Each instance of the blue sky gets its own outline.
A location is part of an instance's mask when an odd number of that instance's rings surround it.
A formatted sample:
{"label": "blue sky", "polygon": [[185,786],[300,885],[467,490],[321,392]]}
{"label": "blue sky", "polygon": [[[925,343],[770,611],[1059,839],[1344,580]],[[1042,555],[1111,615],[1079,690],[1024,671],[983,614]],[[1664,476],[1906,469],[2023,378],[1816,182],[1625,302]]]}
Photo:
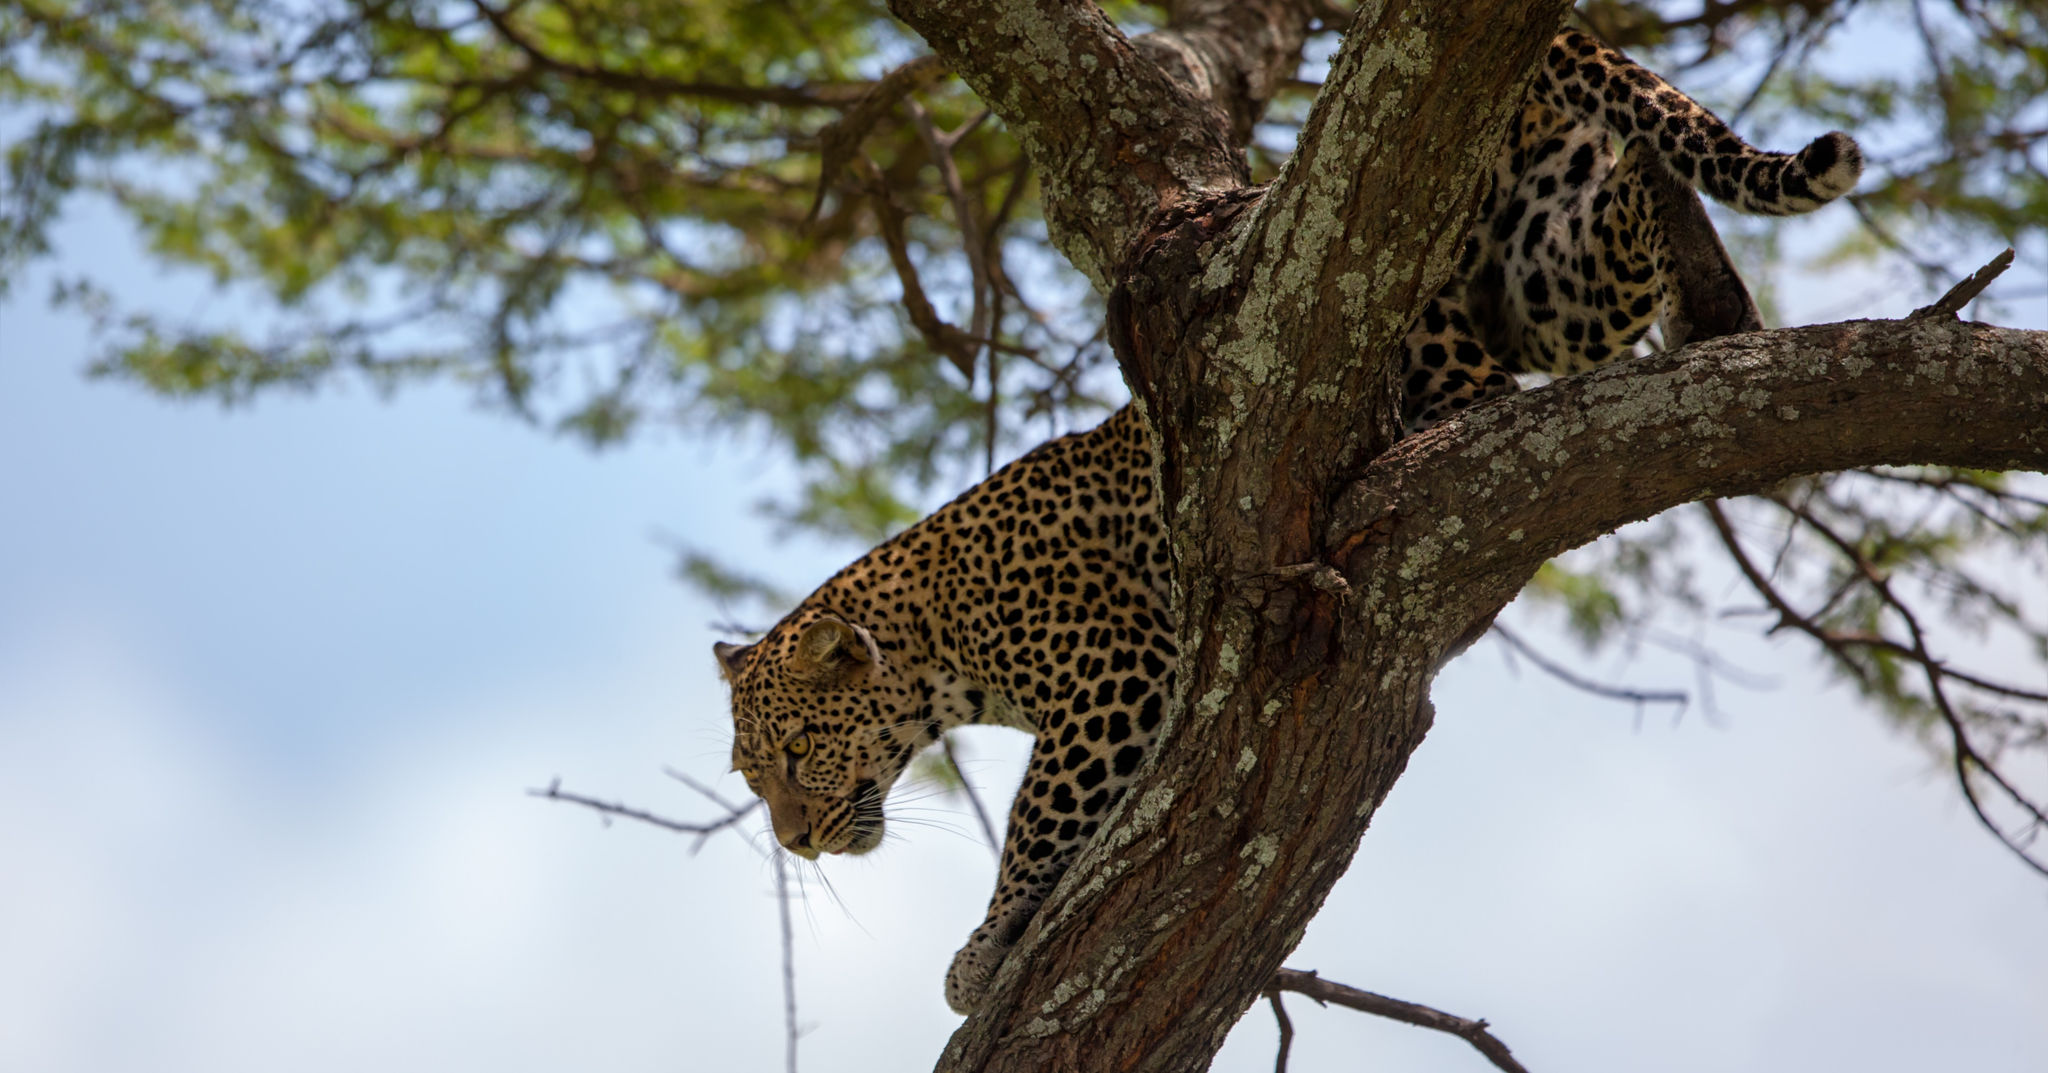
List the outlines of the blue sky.
{"label": "blue sky", "polygon": [[[80,376],[90,345],[82,324],[43,310],[44,273],[0,306],[0,860],[0,1069],[61,1073],[361,1069],[778,1069],[782,1046],[770,874],[745,838],[718,838],[693,858],[682,840],[525,797],[547,781],[684,815],[709,812],[660,772],[665,763],[712,780],[725,768],[725,707],[707,652],[720,611],[671,581],[658,532],[675,533],[807,589],[854,552],[774,540],[744,511],[783,471],[753,447],[669,437],[596,456],[431,389],[384,401],[362,390],[269,400],[240,411],[167,403]],[[1446,670],[1436,696],[1440,719],[1291,965],[1492,1021],[1532,1069],[2039,1071],[2048,1065],[2048,892],[1976,830],[1935,764],[1815,678],[1801,644],[1749,640],[1728,653],[1782,683],[1770,691],[1721,690],[1722,719],[1632,714],[1509,669],[1488,643]],[[938,987],[950,954],[980,917],[994,863],[964,816],[924,813],[956,829],[917,829],[876,856],[822,866],[838,894],[800,907],[798,945],[806,1071],[899,1069],[929,1063],[954,1025]],[[1295,1068],[1483,1069],[1462,1043],[1295,1001]],[[151,267],[107,216],[82,204],[59,234],[60,265],[160,308],[229,312],[235,299]],[[1848,283],[1786,282],[1790,311],[1877,293],[1864,315],[1898,315],[1921,300],[1867,273]],[[997,805],[1013,785],[1025,738],[990,730],[972,737],[970,773]],[[1272,1020],[1254,1007],[1216,1067],[1270,1069]],[[1655,654],[1598,671],[1653,684],[1689,684],[1685,666]],[[2046,310],[2006,320],[2041,328]]]}

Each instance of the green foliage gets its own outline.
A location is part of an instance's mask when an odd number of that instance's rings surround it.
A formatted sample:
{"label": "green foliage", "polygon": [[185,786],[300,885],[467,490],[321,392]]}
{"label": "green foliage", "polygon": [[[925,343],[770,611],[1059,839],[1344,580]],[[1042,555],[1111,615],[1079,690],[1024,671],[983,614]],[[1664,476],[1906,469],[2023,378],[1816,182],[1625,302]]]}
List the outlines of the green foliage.
{"label": "green foliage", "polygon": [[[812,483],[775,518],[865,539],[904,522],[934,485],[958,485],[981,462],[1028,439],[1024,418],[1115,400],[1093,332],[1098,302],[1046,245],[1029,169],[1009,135],[941,71],[906,65],[923,51],[872,2],[277,0],[20,0],[0,10],[0,105],[12,112],[0,198],[0,288],[49,250],[49,227],[75,195],[112,198],[162,263],[202,270],[263,313],[231,324],[189,324],[93,299],[105,346],[92,371],[166,394],[236,402],[354,374],[389,390],[436,377],[465,381],[500,408],[594,446],[666,425],[751,431],[789,450]],[[1884,15],[1921,14],[1926,63],[1841,77],[1804,63],[1772,63],[1752,98],[1773,122],[1797,113],[1856,129],[1905,121],[1919,136],[1858,199],[1881,243],[1909,224],[2014,240],[2048,219],[2048,189],[2038,165],[2048,73],[2041,11],[2024,3],[1962,5],[1944,15],[1894,1]],[[1583,20],[1654,62],[1683,71],[1765,43],[1798,60],[1859,25],[1856,4],[1731,2],[1698,14],[1659,3],[1586,3]],[[1255,154],[1262,171],[1282,160],[1310,95],[1297,88],[1276,100]],[[1156,8],[1120,2],[1110,14],[1134,33],[1157,22]]]}
{"label": "green foliage", "polygon": [[[166,396],[236,404],[358,377],[387,392],[432,379],[461,381],[502,411],[594,447],[666,427],[754,436],[798,465],[802,488],[763,511],[786,526],[869,544],[917,517],[935,489],[955,489],[1013,448],[1116,402],[1097,297],[1048,245],[1032,172],[1013,137],[869,0],[11,0],[0,12],[0,293],[51,252],[51,229],[75,199],[111,201],[161,266],[205,273],[233,296],[236,317],[190,323],[118,301],[91,278],[61,282],[51,296],[94,322],[103,345],[89,371]],[[1836,127],[1856,132],[1872,161],[1836,260],[1903,259],[1934,290],[1974,267],[1986,241],[2017,245],[2023,267],[2005,282],[2038,289],[2048,257],[2048,10],[2030,0],[1585,0],[1577,17],[1771,145]],[[2048,663],[2048,626],[2027,618],[2015,593],[2040,590],[2048,500],[1995,474],[1905,469],[1816,478],[1723,514],[1657,521],[1546,567],[1531,587],[1589,649],[1656,637],[1659,619],[1741,612],[1697,591],[1700,550],[1746,565],[1770,625],[1814,637],[1838,673],[1899,722],[1985,754],[2048,742],[2048,690],[1935,669],[1918,607],[1931,605],[1943,631]],[[1315,61],[1274,100],[1249,149],[1256,175],[1269,176],[1286,160],[1320,74]],[[785,606],[787,595],[683,547],[678,574],[724,601]],[[1774,223],[1741,220],[1726,235],[1768,310],[1768,266],[1781,256]],[[1158,7],[1118,0],[1109,14],[1133,33],[1159,22]],[[1335,35],[1325,31],[1305,54],[1327,58]]]}
{"label": "green foliage", "polygon": [[[1047,244],[1031,171],[1013,138],[869,0],[17,0],[0,8],[1,288],[49,251],[51,226],[76,197],[111,199],[161,264],[204,272],[234,294],[237,319],[190,323],[118,302],[88,279],[63,283],[52,296],[91,317],[104,344],[90,371],[165,395],[235,404],[357,377],[388,391],[436,378],[464,382],[501,410],[595,447],[668,426],[756,436],[798,463],[802,489],[763,510],[784,525],[868,543],[914,519],[936,489],[955,489],[1008,451],[1116,401],[1094,296]],[[2048,18],[2036,4],[1729,0],[1707,6],[1590,0],[1579,18],[1755,127],[1839,125],[1863,135],[1877,165],[1855,202],[1868,224],[1836,252],[1862,258],[1905,247],[1932,277],[1982,238],[2016,242],[2036,261],[2048,212]],[[1534,592],[1559,603],[1586,644],[1611,638],[1633,612],[1616,579],[1641,577],[1645,592],[1680,592],[1667,547],[1623,545],[1635,559],[1542,574]],[[1253,163],[1267,175],[1285,158],[1314,86],[1283,90],[1257,133]],[[1902,32],[1914,61],[1855,69],[1816,61],[1847,36]],[[1761,268],[1779,255],[1768,225],[1744,222],[1728,236],[1739,258]],[[1109,13],[1133,33],[1157,24],[1157,7],[1117,2]],[[685,561],[684,575],[721,592],[712,578]],[[1307,54],[1328,56],[1335,34],[1323,34]]]}
{"label": "green foliage", "polygon": [[[940,187],[929,144],[894,96],[873,116],[857,112],[878,77],[916,53],[877,4],[815,1],[752,3],[579,0],[524,4],[265,0],[29,0],[0,9],[0,107],[13,114],[0,199],[0,286],[49,251],[49,229],[74,196],[111,198],[162,263],[201,270],[261,311],[232,323],[188,323],[116,304],[83,280],[55,294],[92,315],[106,344],[91,371],[169,395],[241,403],[278,388],[315,389],[342,375],[365,375],[385,389],[443,376],[470,384],[500,408],[595,446],[662,424],[753,431],[785,446],[816,480],[780,517],[867,536],[903,522],[919,489],[986,454],[991,383],[1011,393],[992,428],[1001,438],[1032,405],[1061,409],[1084,395],[1075,381],[1031,372],[1071,364],[1088,304],[1056,285],[1044,311],[1029,304],[1048,263],[1027,167],[999,124],[985,121],[947,148],[990,248],[1027,278],[988,280],[990,335],[1019,359],[978,346],[960,363],[935,362],[898,303],[907,281],[876,225],[878,199],[905,218],[899,249],[945,316],[963,304],[950,192]],[[958,85],[927,77],[917,99],[937,130],[960,128],[978,109]],[[853,123],[858,157],[819,193],[820,149],[837,124]]]}

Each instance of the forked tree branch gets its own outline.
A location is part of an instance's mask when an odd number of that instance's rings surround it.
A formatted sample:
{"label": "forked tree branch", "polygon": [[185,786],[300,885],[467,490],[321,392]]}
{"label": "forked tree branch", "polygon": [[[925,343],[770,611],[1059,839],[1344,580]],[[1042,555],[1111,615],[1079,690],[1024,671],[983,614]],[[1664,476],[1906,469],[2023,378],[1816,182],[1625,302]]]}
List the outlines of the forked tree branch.
{"label": "forked tree branch", "polygon": [[[1854,579],[1871,590],[1905,625],[1912,643],[1903,645],[1888,638],[1844,633],[1824,627],[1814,615],[1799,611],[1749,556],[1719,503],[1702,504],[1719,538],[1748,584],[1780,616],[1776,628],[1792,628],[1812,638],[1842,667],[1860,678],[1868,672],[1850,654],[1857,649],[1875,649],[1910,661],[1924,676],[1927,698],[1949,736],[1950,760],[1957,784],[1975,819],[2021,862],[2035,872],[2048,877],[2048,863],[2030,845],[2035,836],[2048,826],[2048,812],[2014,783],[1991,756],[1979,749],[1948,693],[1947,682],[1951,680],[1991,692],[2033,699],[2037,696],[1955,670],[1931,654],[1917,613],[1891,589],[1889,578],[1856,545],[1805,509],[1776,498],[1772,501],[1821,538],[1854,567]],[[1976,781],[1986,779],[1999,796],[2026,818],[2016,834],[1990,816]]]}
{"label": "forked tree branch", "polygon": [[606,817],[618,817],[655,826],[678,833],[696,836],[690,852],[696,852],[710,836],[734,827],[738,822],[755,812],[761,803],[758,798],[741,805],[729,805],[686,777],[677,775],[683,781],[702,792],[727,809],[726,815],[715,820],[696,823],[675,820],[620,803],[609,802],[562,790],[559,779],[552,780],[545,789],[530,789],[527,795],[581,806],[597,812]]}
{"label": "forked tree branch", "polygon": [[1187,0],[1170,6],[1167,27],[1134,41],[1124,36],[1092,0],[1010,0],[1006,3],[962,4],[948,0],[891,0],[891,11],[923,36],[941,62],[959,75],[1020,139],[1043,181],[1043,207],[1053,243],[1105,293],[1114,282],[1115,267],[1157,211],[1186,197],[1240,188],[1249,178],[1240,145],[1271,93],[1296,67],[1313,13],[1297,0]]}
{"label": "forked tree branch", "polygon": [[1433,1008],[1362,990],[1321,978],[1316,972],[1282,968],[1276,975],[1272,994],[1275,1007],[1279,1011],[1277,991],[1296,991],[1324,1004],[1332,1003],[1412,1025],[1447,1033],[1465,1040],[1482,1053],[1494,1065],[1507,1073],[1529,1073],[1513,1056],[1508,1047],[1492,1034],[1486,1021],[1458,1017]]}
{"label": "forked tree branch", "polygon": [[[1011,0],[974,5],[897,0],[891,5],[1021,138],[1043,178],[1045,213],[1057,246],[1112,296],[1111,341],[1159,436],[1161,500],[1173,557],[1180,652],[1174,715],[1134,784],[1011,949],[974,1014],[950,1042],[939,1068],[987,1073],[1096,1068],[1110,1055],[1127,1070],[1199,1069],[1293,948],[1434,716],[1427,690],[1441,661],[1474,638],[1548,557],[1625,523],[1703,496],[1748,491],[1796,474],[1891,462],[2038,468],[2048,463],[2048,337],[1927,319],[1744,335],[1617,367],[1497,403],[1392,447],[1392,355],[1418,305],[1447,274],[1479,183],[1532,63],[1565,12],[1564,0],[1388,1],[1362,4],[1292,161],[1268,192],[1247,190],[1228,100],[1212,70],[1254,83],[1263,49],[1205,51],[1188,24],[1218,17],[1257,39],[1260,14],[1309,11],[1307,3],[1186,4],[1162,31],[1205,58],[1200,65],[1162,66],[1084,0]],[[1348,584],[1311,584],[1324,570],[1276,583],[1275,568],[1322,562]]]}

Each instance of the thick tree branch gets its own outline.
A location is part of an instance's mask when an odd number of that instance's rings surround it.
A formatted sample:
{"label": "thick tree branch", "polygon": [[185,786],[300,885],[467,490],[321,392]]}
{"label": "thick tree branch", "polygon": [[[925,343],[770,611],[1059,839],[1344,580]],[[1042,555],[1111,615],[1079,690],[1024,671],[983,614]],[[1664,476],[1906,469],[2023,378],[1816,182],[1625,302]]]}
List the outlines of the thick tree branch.
{"label": "thick tree branch", "polygon": [[[1282,177],[1273,209],[1248,189],[1183,184],[1142,232],[1119,220],[1095,225],[1148,240],[1124,266],[1110,326],[1128,377],[1149,403],[1164,452],[1161,479],[1179,581],[1180,703],[1167,742],[1012,950],[978,1011],[949,1044],[942,1070],[1085,1069],[1112,1053],[1131,1070],[1199,1069],[1284,958],[1348,861],[1375,804],[1391,786],[1429,721],[1425,685],[1441,652],[1427,633],[1398,636],[1346,625],[1343,588],[1277,568],[1327,560],[1322,531],[1338,479],[1392,439],[1393,402],[1385,367],[1408,320],[1459,244],[1470,199],[1529,72],[1484,56],[1534,56],[1562,18],[1563,0],[1496,0],[1459,6],[1393,2],[1376,6],[1347,39],[1326,94],[1339,96],[1307,178]],[[1362,155],[1380,181],[1342,173],[1345,136],[1375,142]],[[1153,205],[1106,195],[1078,207],[1107,216]],[[1153,152],[1143,130],[1108,131],[1132,151]],[[1449,55],[1470,59],[1449,78],[1436,71]],[[1427,143],[1438,155],[1419,162],[1400,153]],[[1398,48],[1361,27],[1399,29]],[[933,43],[956,69],[973,60]],[[1069,155],[1065,163],[1088,171],[1095,159]],[[1015,105],[984,97],[1008,121]],[[1365,385],[1348,398],[1330,385]],[[1107,90],[1079,86],[1083,102]]]}
{"label": "thick tree branch", "polygon": [[[1504,400],[1410,440],[1378,459],[1338,502],[1329,536],[1350,571],[1383,562],[1410,576],[1426,568],[1429,578],[1399,594],[1403,604],[1425,599],[1491,616],[1548,557],[1685,501],[1757,492],[1791,476],[1882,464],[1938,464],[1990,469],[2048,469],[2048,334],[1936,319],[1849,322],[1730,337],[1615,366]],[[1368,599],[1390,598],[1386,579],[1352,577],[1353,587],[1367,584]]]}
{"label": "thick tree branch", "polygon": [[[1214,520],[1236,531],[1205,535],[1171,519],[1185,549],[1201,545],[1233,556],[1229,569],[1241,573],[1311,558],[1323,485],[1386,448],[1396,438],[1393,370],[1397,344],[1423,303],[1449,277],[1481,186],[1534,67],[1569,6],[1560,0],[1502,0],[1482,5],[1364,4],[1303,128],[1298,150],[1262,198],[1192,205],[1161,223],[1146,246],[1125,265],[1125,300],[1112,314],[1127,378],[1148,407],[1162,446],[1162,495],[1169,504],[1186,502],[1185,457],[1230,444],[1229,468],[1199,477],[1230,502],[1252,494],[1273,506]],[[1363,418],[1331,429],[1323,408],[1343,399]],[[1248,424],[1272,421],[1271,437],[1240,437]],[[1290,538],[1273,546],[1253,536],[1277,531]],[[1246,448],[1270,442],[1274,455]]]}
{"label": "thick tree branch", "polygon": [[1240,145],[1273,89],[1294,70],[1312,16],[1307,4],[1283,0],[1189,2],[1173,6],[1167,27],[1134,42],[1123,35],[1091,0],[1011,0],[1007,3],[967,5],[940,0],[891,0],[891,10],[924,37],[947,67],[958,73],[1023,142],[1043,181],[1043,207],[1053,240],[1072,263],[1107,291],[1116,265],[1156,211],[1185,198],[1238,188],[1249,179]]}
{"label": "thick tree branch", "polygon": [[[1480,0],[1456,6],[1397,0],[1363,5],[1291,162],[1268,192],[1246,189],[1226,71],[1253,87],[1309,4],[1185,5],[1148,45],[1131,43],[1083,0],[1021,0],[964,7],[935,0],[894,0],[893,7],[1021,138],[1044,179],[1046,215],[1060,249],[1112,295],[1110,339],[1159,436],[1161,496],[1174,558],[1180,659],[1176,713],[1138,780],[1026,930],[940,1062],[941,1070],[1119,1069],[1169,1071],[1201,1068],[1299,939],[1434,716],[1426,691],[1437,667],[1482,630],[1545,558],[1625,522],[1703,495],[1747,490],[1793,474],[1890,461],[1977,465],[2048,464],[2048,369],[2041,338],[1935,320],[1743,336],[1567,382],[1495,405],[1393,448],[1391,357],[1417,306],[1447,274],[1477,189],[1536,57],[1563,15],[1565,0]],[[1201,62],[1155,60],[1160,43],[1190,50]],[[1234,18],[1235,33],[1206,37],[1192,30]],[[1265,32],[1273,47],[1221,48]]]}

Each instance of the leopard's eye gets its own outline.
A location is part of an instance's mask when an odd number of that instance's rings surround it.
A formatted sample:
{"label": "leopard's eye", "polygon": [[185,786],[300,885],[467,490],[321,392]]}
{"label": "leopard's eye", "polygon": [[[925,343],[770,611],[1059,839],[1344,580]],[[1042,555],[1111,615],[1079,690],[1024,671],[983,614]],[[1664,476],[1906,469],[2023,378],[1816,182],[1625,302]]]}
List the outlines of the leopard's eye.
{"label": "leopard's eye", "polygon": [[785,748],[790,755],[801,758],[810,752],[812,746],[808,733],[801,733],[788,741]]}

